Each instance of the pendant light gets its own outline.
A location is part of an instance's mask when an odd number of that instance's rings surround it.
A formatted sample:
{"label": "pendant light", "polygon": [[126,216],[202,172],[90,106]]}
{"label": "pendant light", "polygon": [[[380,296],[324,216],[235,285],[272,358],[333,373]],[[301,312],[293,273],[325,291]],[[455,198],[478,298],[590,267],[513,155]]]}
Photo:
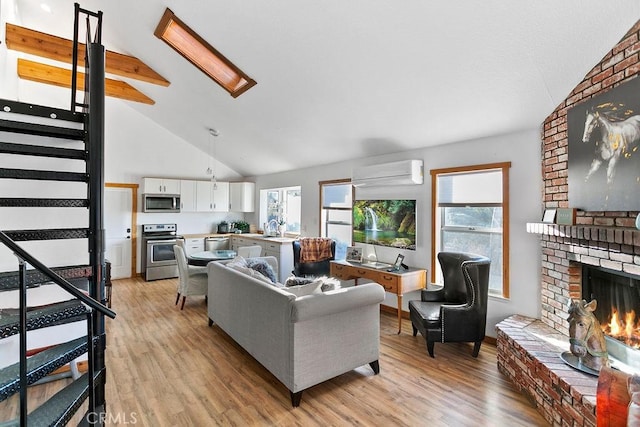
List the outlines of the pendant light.
{"label": "pendant light", "polygon": [[215,175],[215,171],[211,166],[212,157],[214,162],[216,161],[215,156],[215,138],[220,134],[217,130],[213,128],[209,128],[209,133],[211,137],[210,151],[209,160],[209,166],[206,171],[207,175],[211,175],[211,180],[214,190],[218,189],[217,188],[217,179]]}

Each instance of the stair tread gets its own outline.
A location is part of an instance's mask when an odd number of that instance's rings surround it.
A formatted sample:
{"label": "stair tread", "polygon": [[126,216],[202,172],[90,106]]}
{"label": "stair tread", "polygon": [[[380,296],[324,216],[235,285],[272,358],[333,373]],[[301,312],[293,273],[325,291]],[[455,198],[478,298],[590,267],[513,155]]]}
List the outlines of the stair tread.
{"label": "stair tread", "polygon": [[[87,352],[87,337],[85,336],[52,347],[42,351],[32,356],[27,359],[27,383],[32,384],[39,380],[51,372]],[[6,399],[20,390],[20,363],[18,362],[0,370],[0,402]]]}
{"label": "stair tread", "polygon": [[7,179],[20,179],[27,180],[50,181],[75,182],[88,182],[88,177],[86,173],[78,172],[67,172],[43,170],[22,169],[4,168],[0,168],[0,178]]}
{"label": "stair tread", "polygon": [[67,139],[81,140],[84,139],[85,133],[84,129],[79,129],[55,126],[17,121],[2,119],[0,119],[0,130],[10,132],[26,134],[43,136]]}
{"label": "stair tread", "polygon": [[[89,374],[85,373],[79,378],[54,395],[53,397],[38,407],[28,415],[28,425],[65,425],[74,414],[88,396],[89,384]],[[99,377],[102,373],[97,373],[94,378]]]}
{"label": "stair tread", "polygon": [[11,100],[5,99],[0,99],[0,105],[3,111],[29,116],[51,118],[55,117],[57,119],[66,121],[82,123],[86,115],[85,113],[72,111],[65,109]]}
{"label": "stair tread", "polygon": [[89,234],[89,228],[61,228],[55,229],[51,229],[29,230],[4,230],[3,232],[10,238],[15,241],[46,240],[69,239],[78,239],[87,238]]}
{"label": "stair tread", "polygon": [[[76,265],[74,266],[64,266],[50,268],[57,274],[70,282],[80,289],[88,291],[88,287],[86,283],[88,278],[92,276],[92,268],[88,265]],[[0,292],[10,290],[19,289],[20,283],[19,271],[11,271],[9,272],[0,272]],[[27,287],[39,286],[50,282],[50,277],[43,273],[37,270],[28,270],[26,280]]]}
{"label": "stair tread", "polygon": [[[54,325],[62,321],[80,316],[86,314],[88,309],[83,303],[78,300],[75,299],[52,304],[42,307],[32,308],[27,313],[27,330],[32,330]],[[2,309],[0,312],[0,339],[19,333],[20,323],[19,314],[16,309]]]}
{"label": "stair tread", "polygon": [[[89,381],[89,375],[86,373],[79,378],[68,385],[57,393],[52,397],[29,414],[27,425],[46,426],[61,426],[66,425],[76,411],[88,397]],[[20,420],[16,419],[0,424],[3,427],[16,427],[20,426]],[[93,377],[96,379],[103,374],[100,372]]]}
{"label": "stair tread", "polygon": [[25,144],[6,142],[0,142],[0,152],[10,154],[32,156],[38,156],[60,158],[80,160],[86,160],[87,154],[85,150],[77,149],[53,147],[39,145]]}
{"label": "stair tread", "polygon": [[85,208],[88,207],[89,203],[88,199],[70,198],[8,198],[0,198],[0,207],[81,207]]}

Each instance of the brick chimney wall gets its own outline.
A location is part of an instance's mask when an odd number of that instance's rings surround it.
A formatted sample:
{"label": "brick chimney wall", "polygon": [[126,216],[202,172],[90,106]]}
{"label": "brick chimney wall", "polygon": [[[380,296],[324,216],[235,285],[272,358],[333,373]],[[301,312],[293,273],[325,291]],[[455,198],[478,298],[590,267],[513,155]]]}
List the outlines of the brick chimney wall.
{"label": "brick chimney wall", "polygon": [[[554,232],[542,233],[541,242],[542,257],[541,290],[542,322],[568,336],[567,310],[570,300],[581,298],[581,263],[590,264],[640,275],[640,231],[636,230],[634,224],[638,211],[626,212],[599,212],[579,211],[575,226],[553,226]],[[571,207],[568,200],[568,148],[567,111],[577,104],[607,91],[633,78],[640,78],[640,19],[614,48],[593,68],[568,96],[544,122],[542,134],[542,146],[543,207],[547,209]]]}

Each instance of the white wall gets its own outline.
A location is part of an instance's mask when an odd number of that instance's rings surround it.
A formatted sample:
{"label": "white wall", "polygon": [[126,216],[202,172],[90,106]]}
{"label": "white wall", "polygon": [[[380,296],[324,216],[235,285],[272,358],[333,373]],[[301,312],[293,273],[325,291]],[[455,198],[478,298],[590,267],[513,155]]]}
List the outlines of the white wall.
{"label": "white wall", "polygon": [[[538,129],[506,135],[502,135],[383,156],[373,157],[287,172],[256,177],[256,194],[262,189],[295,185],[300,185],[302,189],[302,234],[308,236],[319,236],[319,181],[349,178],[353,167],[407,159],[420,159],[424,160],[425,180],[424,185],[368,188],[357,188],[356,199],[408,198],[417,200],[417,247],[415,251],[403,250],[406,265],[431,269],[431,187],[429,170],[434,169],[510,161],[512,165],[510,172],[510,299],[489,297],[487,335],[495,337],[495,324],[515,313],[536,317],[540,316],[540,279],[539,274],[540,252],[537,238],[526,233],[526,223],[538,219],[541,211],[540,200],[541,187],[540,156],[540,137]],[[393,262],[399,250],[385,247],[376,247],[379,260]],[[404,295],[402,309],[407,310],[408,300],[419,299],[419,291]],[[384,304],[397,307],[395,294],[388,294]],[[257,222],[257,211],[254,218],[248,217],[248,222]]]}

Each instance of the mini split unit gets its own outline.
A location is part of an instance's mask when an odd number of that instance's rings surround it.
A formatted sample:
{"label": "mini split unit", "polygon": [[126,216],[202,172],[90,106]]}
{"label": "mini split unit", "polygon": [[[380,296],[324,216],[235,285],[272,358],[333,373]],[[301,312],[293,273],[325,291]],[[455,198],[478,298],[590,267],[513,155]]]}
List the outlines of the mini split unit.
{"label": "mini split unit", "polygon": [[415,185],[422,184],[424,179],[423,164],[423,160],[405,160],[394,162],[360,167],[354,168],[352,175],[352,184],[355,186],[377,186],[400,185]]}

